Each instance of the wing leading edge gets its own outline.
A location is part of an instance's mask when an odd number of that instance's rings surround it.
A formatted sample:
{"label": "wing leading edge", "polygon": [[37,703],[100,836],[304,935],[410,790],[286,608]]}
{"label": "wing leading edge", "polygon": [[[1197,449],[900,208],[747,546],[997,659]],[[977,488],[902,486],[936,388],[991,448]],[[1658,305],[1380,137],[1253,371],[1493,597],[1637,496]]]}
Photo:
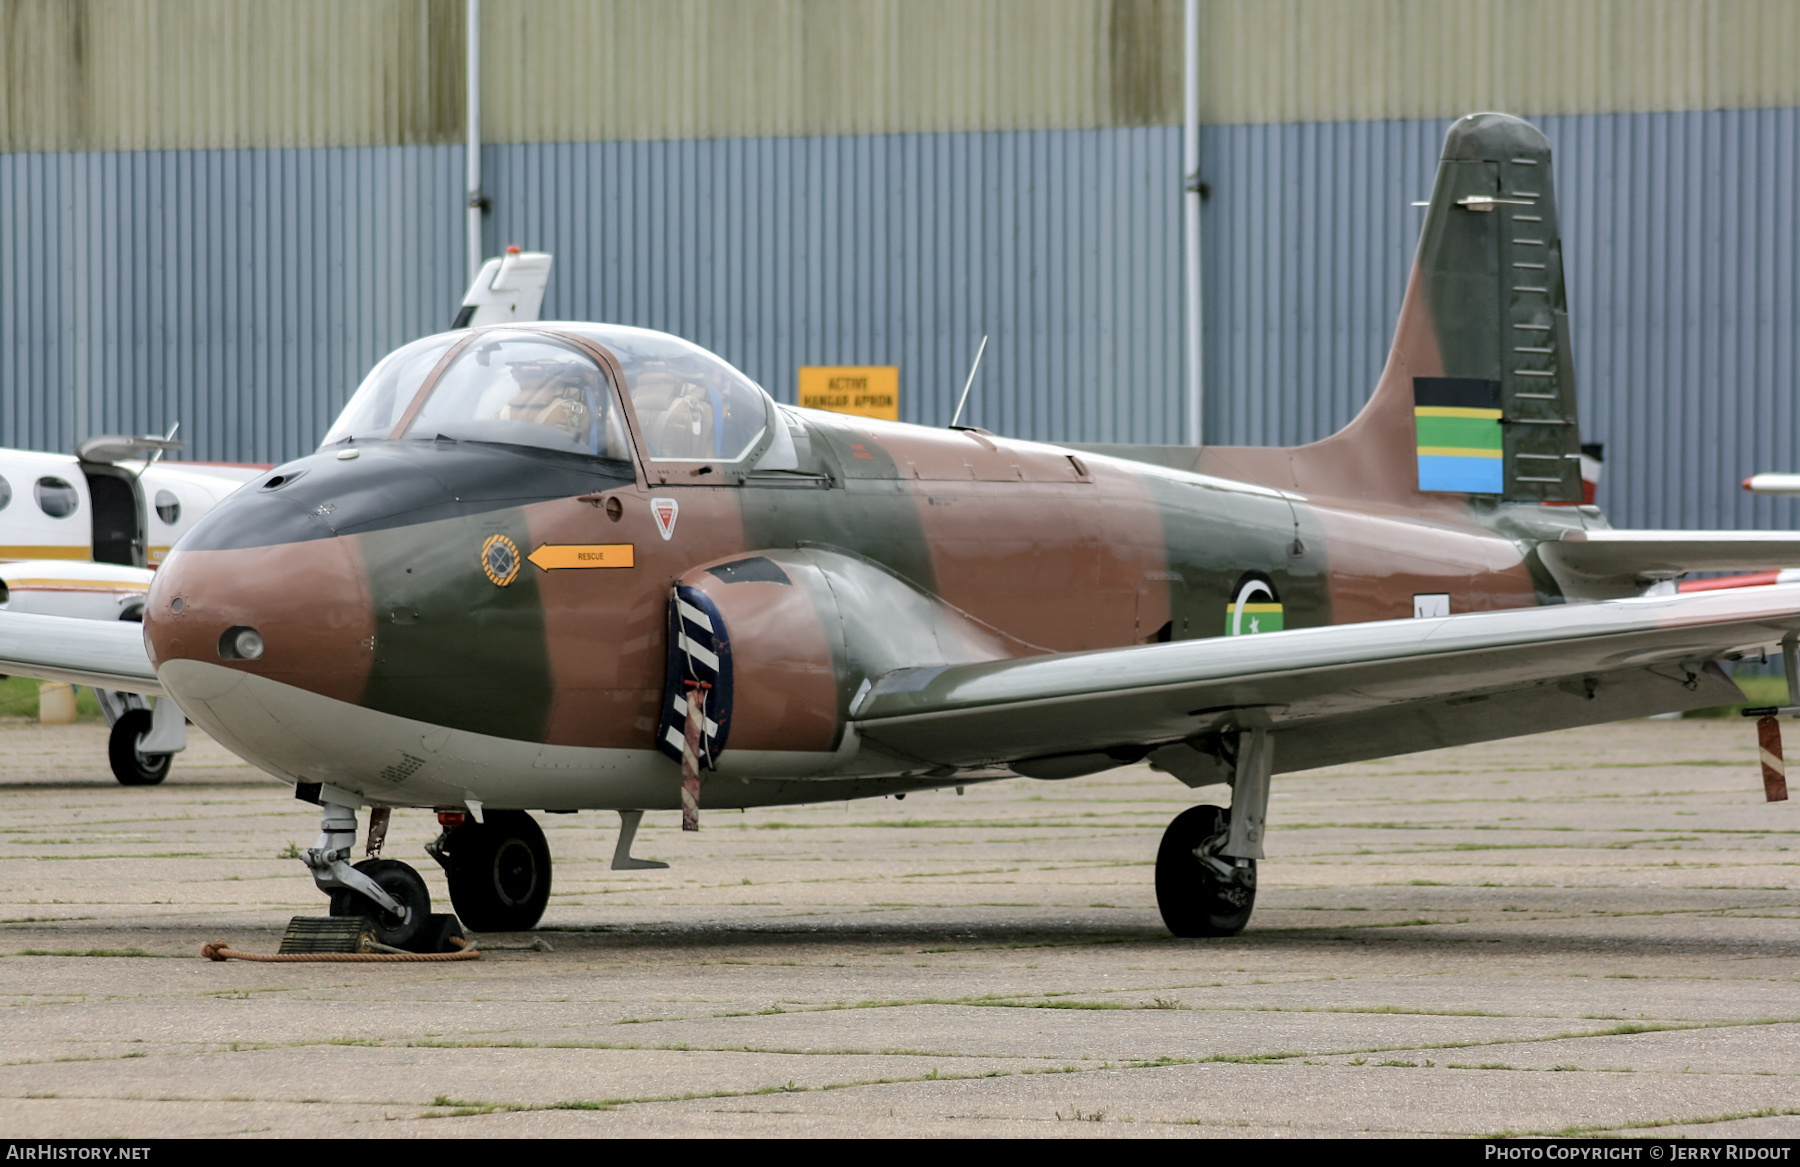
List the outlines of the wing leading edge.
{"label": "wing leading edge", "polygon": [[107,621],[0,611],[0,673],[78,684],[157,697],[163,694],[144,643],[142,624],[125,621]]}
{"label": "wing leading edge", "polygon": [[1264,725],[1276,736],[1275,771],[1288,771],[1741,700],[1738,689],[1712,661],[1729,653],[1759,650],[1800,629],[1800,584],[1762,588],[1346,625],[946,667],[900,670],[876,682],[851,714],[864,740],[900,755],[951,767],[1003,765],[1039,777],[1074,776],[1145,757],[1193,784],[1226,780],[1220,742],[1230,731]]}

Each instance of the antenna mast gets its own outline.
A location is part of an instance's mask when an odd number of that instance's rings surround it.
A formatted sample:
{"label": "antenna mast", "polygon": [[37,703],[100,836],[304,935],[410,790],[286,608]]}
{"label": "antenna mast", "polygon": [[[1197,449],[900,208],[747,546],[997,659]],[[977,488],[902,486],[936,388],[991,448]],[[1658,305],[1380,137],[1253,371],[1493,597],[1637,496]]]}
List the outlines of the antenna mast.
{"label": "antenna mast", "polygon": [[988,339],[988,335],[984,334],[970,370],[949,428],[957,428],[970,393],[971,388],[983,356]]}

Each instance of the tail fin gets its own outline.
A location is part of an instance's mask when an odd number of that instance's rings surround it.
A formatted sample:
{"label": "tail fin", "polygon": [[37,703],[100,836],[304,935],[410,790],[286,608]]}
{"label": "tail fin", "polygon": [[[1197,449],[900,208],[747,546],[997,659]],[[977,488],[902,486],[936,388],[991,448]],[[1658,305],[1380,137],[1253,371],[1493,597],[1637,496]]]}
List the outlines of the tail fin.
{"label": "tail fin", "polygon": [[487,259],[472,283],[450,328],[457,329],[503,323],[532,322],[538,320],[553,259],[550,253],[524,252],[516,245],[507,247],[505,256]]}
{"label": "tail fin", "polygon": [[1561,251],[1548,141],[1534,126],[1509,114],[1481,113],[1462,117],[1449,129],[1389,358],[1371,400],[1346,428],[1318,443],[1285,451],[1208,448],[1200,463],[1228,476],[1281,479],[1312,493],[1420,504],[1432,496],[1476,495],[1519,502],[1582,502],[1580,450]]}

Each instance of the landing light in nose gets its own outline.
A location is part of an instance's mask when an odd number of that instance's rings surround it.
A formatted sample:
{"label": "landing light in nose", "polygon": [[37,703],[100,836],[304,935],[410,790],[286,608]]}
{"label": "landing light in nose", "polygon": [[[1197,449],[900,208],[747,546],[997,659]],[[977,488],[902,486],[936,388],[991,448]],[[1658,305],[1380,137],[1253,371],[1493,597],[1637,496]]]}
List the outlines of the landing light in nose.
{"label": "landing light in nose", "polygon": [[236,626],[225,630],[220,639],[218,649],[220,658],[230,660],[257,660],[263,655],[264,647],[263,637],[254,629],[246,626]]}

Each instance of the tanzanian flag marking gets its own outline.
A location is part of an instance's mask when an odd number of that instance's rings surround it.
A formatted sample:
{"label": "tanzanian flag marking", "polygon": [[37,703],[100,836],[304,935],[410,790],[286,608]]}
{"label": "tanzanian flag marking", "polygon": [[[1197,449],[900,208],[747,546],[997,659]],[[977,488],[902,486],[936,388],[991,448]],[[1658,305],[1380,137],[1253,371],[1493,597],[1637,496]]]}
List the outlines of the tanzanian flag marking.
{"label": "tanzanian flag marking", "polygon": [[1504,489],[1504,467],[1499,382],[1472,378],[1414,378],[1415,422],[1420,491],[1501,494]]}

